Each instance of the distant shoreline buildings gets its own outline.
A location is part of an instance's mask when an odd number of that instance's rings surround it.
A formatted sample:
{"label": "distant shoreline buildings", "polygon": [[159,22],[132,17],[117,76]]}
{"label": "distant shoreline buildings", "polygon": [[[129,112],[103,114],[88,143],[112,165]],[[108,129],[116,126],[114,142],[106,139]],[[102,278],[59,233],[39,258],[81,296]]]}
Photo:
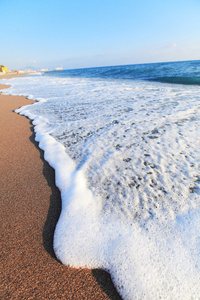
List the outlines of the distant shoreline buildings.
{"label": "distant shoreline buildings", "polygon": [[62,71],[64,69],[62,67],[58,67],[54,70],[58,71]]}
{"label": "distant shoreline buildings", "polygon": [[9,71],[8,68],[3,65],[0,65],[0,72],[1,72],[5,73]]}
{"label": "distant shoreline buildings", "polygon": [[47,69],[40,69],[40,72],[44,72],[55,71],[61,71],[64,69],[62,67],[58,67],[56,68],[51,70]]}
{"label": "distant shoreline buildings", "polygon": [[12,74],[26,74],[40,72],[58,71],[62,71],[63,69],[62,67],[58,67],[54,69],[51,70],[42,68],[42,69],[35,70],[31,69],[21,70],[10,70],[6,67],[4,65],[0,65],[0,76],[2,73],[2,75],[6,73],[7,75],[7,73]]}

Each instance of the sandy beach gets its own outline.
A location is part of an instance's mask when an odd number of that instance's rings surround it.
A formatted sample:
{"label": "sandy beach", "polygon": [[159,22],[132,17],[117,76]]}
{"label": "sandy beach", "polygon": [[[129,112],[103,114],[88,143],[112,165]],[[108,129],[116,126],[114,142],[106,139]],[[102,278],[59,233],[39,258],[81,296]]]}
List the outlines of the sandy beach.
{"label": "sandy beach", "polygon": [[[30,120],[12,111],[23,105],[34,103],[32,101],[20,96],[14,96],[0,95],[0,124],[1,128],[0,132],[1,138],[0,150],[1,156],[0,164],[1,180],[0,186],[1,194],[1,208],[0,212],[1,216],[1,251],[0,266],[1,270],[0,299],[121,299],[118,294],[107,272],[100,270],[78,269],[70,268],[61,264],[56,258],[53,249],[53,236],[55,227],[60,213],[61,205],[60,191],[56,188],[54,178],[54,171],[44,159],[43,154],[34,139],[33,127]],[[7,87],[0,84],[0,89]]]}

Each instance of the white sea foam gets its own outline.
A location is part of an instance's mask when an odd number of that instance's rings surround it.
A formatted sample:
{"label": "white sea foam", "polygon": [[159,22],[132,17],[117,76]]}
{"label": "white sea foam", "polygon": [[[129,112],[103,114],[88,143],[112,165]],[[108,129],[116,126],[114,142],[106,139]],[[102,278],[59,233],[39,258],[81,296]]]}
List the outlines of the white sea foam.
{"label": "white sea foam", "polygon": [[56,171],[56,183],[61,191],[62,201],[62,212],[56,228],[54,239],[54,247],[57,257],[65,264],[78,267],[104,268],[110,272],[114,283],[124,299],[200,299],[200,145],[199,140],[200,121],[199,114],[200,104],[199,88],[191,86],[166,85],[157,83],[113,80],[99,80],[35,76],[31,77],[11,79],[12,87],[3,93],[21,94],[40,101],[33,105],[16,110],[34,120],[37,141],[45,153],[45,158]]}

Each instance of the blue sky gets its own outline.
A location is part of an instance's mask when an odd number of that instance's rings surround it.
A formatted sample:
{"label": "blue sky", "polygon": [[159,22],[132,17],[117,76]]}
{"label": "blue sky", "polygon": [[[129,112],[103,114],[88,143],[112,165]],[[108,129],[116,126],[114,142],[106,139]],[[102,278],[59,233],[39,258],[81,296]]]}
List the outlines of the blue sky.
{"label": "blue sky", "polygon": [[200,0],[83,0],[10,0],[0,0],[0,35],[1,39],[0,58],[0,63],[5,65],[12,69],[20,69],[30,66],[38,68],[53,68],[61,66],[65,68],[73,68],[99,66],[127,64],[169,61],[200,59]]}

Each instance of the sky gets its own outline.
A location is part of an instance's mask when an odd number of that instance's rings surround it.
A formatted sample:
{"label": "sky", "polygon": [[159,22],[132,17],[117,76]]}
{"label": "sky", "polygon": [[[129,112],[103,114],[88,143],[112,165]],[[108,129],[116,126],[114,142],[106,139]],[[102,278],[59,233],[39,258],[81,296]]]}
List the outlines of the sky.
{"label": "sky", "polygon": [[190,60],[200,60],[200,0],[72,0],[0,0],[0,37],[1,41],[0,52],[0,63],[12,70],[28,68],[45,68],[52,69],[58,67],[63,67],[63,69],[145,63]]}

